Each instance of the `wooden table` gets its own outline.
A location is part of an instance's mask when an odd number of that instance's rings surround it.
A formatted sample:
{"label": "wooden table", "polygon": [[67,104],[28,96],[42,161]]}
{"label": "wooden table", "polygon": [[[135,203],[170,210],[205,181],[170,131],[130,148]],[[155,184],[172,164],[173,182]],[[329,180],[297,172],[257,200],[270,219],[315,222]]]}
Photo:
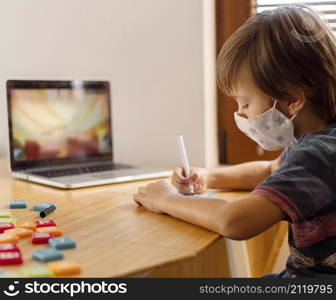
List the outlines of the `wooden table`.
{"label": "wooden table", "polygon": [[[77,249],[64,250],[65,258],[77,261],[82,267],[81,277],[120,277],[135,276],[158,277],[230,277],[229,260],[227,254],[226,240],[218,234],[168,216],[155,214],[137,206],[132,199],[132,195],[138,187],[152,181],[146,181],[116,184],[73,190],[61,190],[23,181],[12,179],[8,170],[7,161],[3,159],[0,162],[0,187],[1,195],[0,210],[8,209],[8,201],[26,199],[29,204],[29,209],[15,209],[11,210],[13,217],[25,221],[32,221],[38,218],[38,213],[30,209],[33,205],[40,202],[51,202],[57,205],[57,210],[45,219],[53,219],[64,232],[63,236],[72,237],[77,243]],[[24,265],[0,267],[6,270],[11,271],[18,271],[23,267],[42,264],[31,258],[31,252],[47,245],[32,245],[30,238],[20,240],[18,244],[23,253]],[[227,199],[234,199],[243,193],[233,192],[218,195]]]}

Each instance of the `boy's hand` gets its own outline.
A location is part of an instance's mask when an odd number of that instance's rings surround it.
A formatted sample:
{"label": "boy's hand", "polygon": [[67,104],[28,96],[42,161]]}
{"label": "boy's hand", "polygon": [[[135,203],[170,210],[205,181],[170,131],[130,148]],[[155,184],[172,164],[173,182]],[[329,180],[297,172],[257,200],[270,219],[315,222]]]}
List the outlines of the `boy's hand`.
{"label": "boy's hand", "polygon": [[139,206],[143,206],[149,210],[155,213],[163,213],[160,207],[160,203],[172,194],[176,194],[176,191],[167,181],[161,180],[154,183],[151,183],[146,186],[139,187],[137,193],[132,196],[134,200]]}
{"label": "boy's hand", "polygon": [[190,194],[189,185],[189,184],[194,186],[194,193],[200,194],[206,191],[207,187],[207,182],[208,172],[206,169],[202,168],[195,168],[195,167],[190,169],[190,176],[188,179],[185,177],[185,173],[183,168],[177,168],[174,172],[171,179],[171,183],[177,188],[180,193],[186,194]]}

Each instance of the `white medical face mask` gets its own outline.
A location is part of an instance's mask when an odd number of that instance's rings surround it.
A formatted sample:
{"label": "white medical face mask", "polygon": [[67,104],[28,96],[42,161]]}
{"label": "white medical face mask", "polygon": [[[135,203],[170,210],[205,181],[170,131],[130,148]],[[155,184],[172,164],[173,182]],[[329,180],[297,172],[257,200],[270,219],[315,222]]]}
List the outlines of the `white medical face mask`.
{"label": "white medical face mask", "polygon": [[277,101],[275,101],[273,107],[261,114],[255,117],[249,119],[239,116],[237,112],[234,113],[234,118],[238,128],[249,137],[256,142],[259,146],[265,150],[272,151],[278,150],[285,147],[292,146],[294,139],[294,129],[292,121],[296,115],[295,115],[290,119],[285,116],[285,115],[275,108]]}

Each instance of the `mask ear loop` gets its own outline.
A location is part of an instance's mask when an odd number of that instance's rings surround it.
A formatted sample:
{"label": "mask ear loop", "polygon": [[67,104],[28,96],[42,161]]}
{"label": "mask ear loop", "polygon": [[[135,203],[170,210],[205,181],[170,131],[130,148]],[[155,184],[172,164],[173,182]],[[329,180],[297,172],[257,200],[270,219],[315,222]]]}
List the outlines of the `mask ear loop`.
{"label": "mask ear loop", "polygon": [[[298,141],[294,135],[293,133],[293,138],[292,145],[297,145],[298,143]],[[289,120],[291,121],[299,114],[297,113],[293,115]],[[293,126],[294,128],[294,125]]]}
{"label": "mask ear loop", "polygon": [[[291,121],[296,117],[298,113],[297,113],[293,115],[289,120]],[[278,100],[275,100],[273,105],[272,109],[275,108],[276,104],[277,104]]]}
{"label": "mask ear loop", "polygon": [[293,115],[289,120],[291,121],[296,117],[298,113],[297,113]]}
{"label": "mask ear loop", "polygon": [[[293,134],[293,138],[292,145],[294,145],[298,143],[298,142],[294,135]],[[297,113],[293,115],[289,120],[290,121],[291,121],[299,114]],[[274,104],[272,108],[273,109],[274,109],[278,101],[279,100],[275,100]]]}

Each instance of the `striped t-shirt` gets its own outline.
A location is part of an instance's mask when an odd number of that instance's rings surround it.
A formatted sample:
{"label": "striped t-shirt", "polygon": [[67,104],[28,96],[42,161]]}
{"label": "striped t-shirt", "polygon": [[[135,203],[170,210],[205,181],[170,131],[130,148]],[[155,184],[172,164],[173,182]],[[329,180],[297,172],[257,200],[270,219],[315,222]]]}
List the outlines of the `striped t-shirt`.
{"label": "striped t-shirt", "polygon": [[289,231],[288,239],[290,254],[286,266],[287,271],[298,277],[312,277],[330,274],[336,274],[336,121],[321,130],[306,134],[299,139],[297,143],[283,152],[280,158],[280,167],[251,192],[266,197],[277,205],[285,213]]}

